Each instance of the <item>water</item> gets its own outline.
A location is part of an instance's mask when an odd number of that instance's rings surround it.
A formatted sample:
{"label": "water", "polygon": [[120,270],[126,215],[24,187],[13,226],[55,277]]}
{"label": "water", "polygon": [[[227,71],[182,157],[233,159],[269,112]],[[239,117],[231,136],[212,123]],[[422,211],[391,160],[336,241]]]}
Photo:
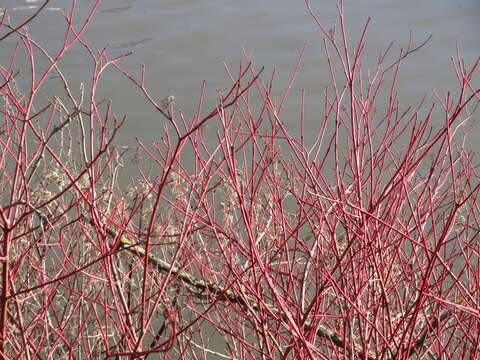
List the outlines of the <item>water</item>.
{"label": "water", "polygon": [[[291,95],[291,101],[283,119],[292,119],[292,130],[297,132],[299,93],[302,88],[306,90],[307,127],[316,128],[318,104],[322,102],[322,91],[330,82],[322,45],[322,36],[309,14],[304,1],[252,0],[237,1],[231,0],[167,0],[160,3],[155,0],[104,0],[101,5],[85,37],[94,49],[109,46],[111,55],[134,52],[121,63],[131,72],[139,74],[141,64],[145,64],[147,71],[147,86],[158,100],[174,94],[176,105],[188,116],[193,115],[203,80],[207,85],[207,102],[213,104],[217,97],[216,90],[230,86],[223,67],[223,61],[236,70],[244,52],[253,55],[257,68],[264,65],[268,74],[276,67],[278,92],[286,85],[302,47],[308,45],[301,72]],[[358,38],[368,17],[372,18],[367,44],[367,60],[372,63],[362,65],[373,70],[378,53],[391,42],[395,42],[395,54],[408,43],[410,30],[415,43],[420,43],[432,33],[433,37],[428,45],[413,55],[402,66],[399,86],[402,105],[415,104],[427,92],[430,103],[434,101],[432,88],[444,94],[455,85],[451,59],[458,45],[465,60],[471,64],[480,54],[480,39],[479,35],[480,3],[476,0],[407,0],[400,2],[393,0],[346,0],[344,4],[349,35],[352,42]],[[129,119],[119,139],[123,143],[134,143],[135,136],[147,142],[158,140],[162,123],[158,115],[145,105],[145,101],[123,77],[113,71],[108,73],[101,85],[99,96],[112,99],[114,112],[119,115],[126,114]],[[62,11],[70,8],[70,0],[52,0],[43,14],[32,27],[31,35],[53,52],[63,42]],[[78,89],[80,82],[88,82],[91,76],[91,66],[84,51],[77,46],[61,63],[74,89]],[[17,22],[33,13],[35,7],[43,2],[33,0],[7,0],[2,2]],[[326,26],[332,26],[337,18],[336,1],[312,1],[312,6]],[[94,1],[78,1],[78,19],[84,17]]]}

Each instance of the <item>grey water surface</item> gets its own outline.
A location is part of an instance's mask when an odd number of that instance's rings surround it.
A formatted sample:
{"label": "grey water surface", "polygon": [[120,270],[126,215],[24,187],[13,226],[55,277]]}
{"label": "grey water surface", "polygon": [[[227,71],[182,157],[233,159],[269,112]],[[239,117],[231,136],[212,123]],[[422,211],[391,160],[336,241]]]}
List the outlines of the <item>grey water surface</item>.
{"label": "grey water surface", "polygon": [[[322,35],[308,12],[304,0],[103,0],[85,36],[94,50],[108,47],[111,55],[134,52],[121,63],[134,74],[139,74],[141,64],[145,64],[147,73],[146,84],[158,101],[170,95],[174,95],[177,109],[182,109],[187,116],[191,116],[195,110],[203,80],[207,87],[207,103],[214,104],[217,97],[216,90],[230,86],[224,67],[224,62],[236,70],[244,52],[253,56],[257,69],[265,65],[267,74],[276,69],[278,95],[288,82],[300,52],[304,45],[308,46],[300,73],[291,94],[291,100],[283,118],[291,118],[293,132],[298,124],[300,89],[306,90],[306,126],[316,130],[323,89],[331,83],[322,44]],[[402,67],[399,84],[401,104],[417,103],[426,92],[430,103],[435,101],[432,90],[436,88],[440,95],[456,86],[451,60],[458,46],[464,59],[471,64],[480,54],[480,1],[473,0],[345,0],[344,5],[349,37],[353,44],[359,37],[367,18],[371,17],[367,46],[367,57],[372,63],[362,65],[373,70],[379,51],[387,47],[391,41],[395,42],[393,55],[408,44],[410,30],[415,43],[420,43],[432,34],[432,38],[428,45],[410,57]],[[106,72],[98,96],[113,100],[114,114],[126,114],[129,119],[120,135],[120,142],[133,143],[136,136],[147,143],[159,139],[162,122],[129,82],[115,71]],[[71,0],[52,0],[31,29],[32,36],[53,52],[62,45],[65,25],[61,15],[70,9]],[[60,64],[71,82],[73,90],[78,89],[80,82],[90,81],[92,67],[84,50],[76,46]],[[8,8],[11,18],[17,23],[31,14],[44,1],[30,0],[2,0],[1,7]],[[336,0],[312,0],[312,6],[326,26],[338,25]],[[94,0],[78,0],[77,5],[78,21],[84,18],[93,4]]]}

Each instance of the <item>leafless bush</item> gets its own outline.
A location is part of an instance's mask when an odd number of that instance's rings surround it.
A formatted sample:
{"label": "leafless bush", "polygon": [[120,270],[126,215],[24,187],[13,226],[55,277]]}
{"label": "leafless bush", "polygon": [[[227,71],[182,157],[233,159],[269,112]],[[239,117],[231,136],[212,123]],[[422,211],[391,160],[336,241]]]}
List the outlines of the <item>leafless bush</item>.
{"label": "leafless bush", "polygon": [[[147,358],[162,353],[165,358],[298,359],[468,359],[479,357],[478,179],[474,154],[463,145],[480,99],[474,81],[479,61],[468,67],[459,57],[453,63],[459,86],[458,95],[438,100],[439,105],[416,104],[401,106],[396,89],[398,69],[407,56],[425,44],[409,45],[389,64],[386,59],[392,48],[380,54],[374,72],[367,73],[362,63],[368,21],[359,42],[353,46],[347,42],[342,3],[339,7],[339,29],[327,30],[306,2],[324,37],[325,52],[333,79],[325,93],[318,136],[312,145],[304,141],[304,96],[299,95],[299,137],[292,137],[282,121],[282,109],[300,66],[303,52],[281,100],[272,98],[273,83],[247,59],[236,74],[226,66],[230,84],[214,108],[207,111],[202,91],[197,112],[189,119],[175,109],[174,98],[157,101],[144,85],[145,68],[138,77],[121,68],[122,57],[110,59],[107,51],[94,51],[81,37],[99,3],[95,2],[87,19],[74,21],[75,1],[66,19],[67,27],[64,46],[52,56],[31,39],[25,24],[8,25],[7,12],[3,14],[0,41],[11,35],[21,40],[19,47],[1,56],[1,110],[3,125],[0,137],[2,259],[2,295],[0,301],[0,352],[3,358]],[[125,120],[112,117],[109,103],[98,102],[95,91],[107,67],[116,68],[166,121],[161,143],[139,145],[136,155],[150,160],[150,172],[139,163],[137,181],[124,191],[117,183],[126,157],[135,155],[112,143]],[[58,64],[75,42],[82,45],[94,65],[91,84],[74,95]],[[44,103],[39,93],[52,73],[64,82],[65,94]],[[16,89],[17,56],[24,52],[30,65],[30,86],[27,92]],[[36,56],[47,56],[51,65],[43,72],[36,68]],[[385,113],[380,112],[381,96],[389,99]],[[335,76],[334,66],[342,68],[343,77]],[[186,163],[185,153],[194,160]]]}

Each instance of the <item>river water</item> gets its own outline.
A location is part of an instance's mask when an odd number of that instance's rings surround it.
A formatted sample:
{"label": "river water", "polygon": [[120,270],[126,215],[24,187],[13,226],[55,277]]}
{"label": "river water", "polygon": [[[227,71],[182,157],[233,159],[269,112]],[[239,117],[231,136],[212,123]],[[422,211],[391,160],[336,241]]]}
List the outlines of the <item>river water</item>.
{"label": "river water", "polygon": [[[244,52],[253,55],[257,68],[264,65],[268,74],[276,67],[278,91],[286,85],[302,47],[308,45],[301,71],[291,96],[299,99],[300,88],[306,91],[307,126],[315,126],[324,88],[331,83],[322,46],[322,35],[309,14],[304,1],[270,0],[103,0],[85,37],[94,49],[109,46],[112,55],[134,51],[122,64],[134,73],[139,74],[140,64],[145,64],[147,71],[147,85],[159,101],[169,95],[174,95],[177,108],[182,109],[188,118],[194,112],[202,84],[205,79],[207,88],[207,100],[213,104],[217,97],[216,90],[230,86],[223,66],[223,61],[236,70]],[[400,98],[403,105],[416,104],[425,92],[433,103],[433,88],[442,94],[456,86],[451,60],[458,45],[465,60],[471,64],[480,54],[480,1],[473,0],[345,0],[344,5],[349,36],[352,42],[357,39],[368,17],[372,18],[367,45],[367,59],[372,61],[370,68],[374,69],[376,57],[391,41],[395,42],[394,54],[407,45],[410,30],[417,44],[432,34],[433,38],[428,45],[415,54],[403,65],[400,80]],[[156,140],[160,135],[161,121],[126,79],[113,71],[105,76],[100,88],[100,95],[113,100],[113,111],[119,115],[127,114],[129,120],[119,138],[120,142],[134,143],[134,136],[148,142]],[[62,19],[62,12],[70,8],[71,0],[52,0],[42,15],[31,28],[31,35],[53,53],[62,44],[65,25]],[[88,82],[91,76],[91,66],[84,51],[77,46],[62,62],[62,68],[68,76],[73,90],[78,89],[80,82]],[[30,15],[44,1],[28,0],[3,0],[0,4],[8,8],[14,24]],[[312,0],[312,6],[326,26],[331,27],[337,18],[336,2]],[[90,0],[78,0],[78,19],[84,17],[94,2]],[[298,101],[283,114],[298,120]],[[3,42],[0,49],[12,45],[7,42]]]}

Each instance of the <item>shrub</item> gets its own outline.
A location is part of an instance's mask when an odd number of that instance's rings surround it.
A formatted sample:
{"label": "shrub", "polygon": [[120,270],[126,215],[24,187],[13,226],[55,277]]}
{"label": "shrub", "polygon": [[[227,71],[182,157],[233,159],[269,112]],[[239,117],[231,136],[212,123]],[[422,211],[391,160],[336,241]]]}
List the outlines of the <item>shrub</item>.
{"label": "shrub", "polygon": [[[305,139],[304,93],[298,94],[300,137],[291,136],[281,112],[300,68],[303,51],[281,99],[273,98],[273,76],[266,77],[248,57],[237,73],[226,67],[230,85],[213,108],[207,111],[202,90],[197,111],[190,119],[175,109],[174,98],[158,101],[145,86],[145,68],[137,78],[121,66],[122,57],[110,58],[106,50],[95,52],[82,37],[100,1],[96,1],[84,22],[75,19],[75,2],[66,18],[67,28],[63,48],[52,56],[31,38],[26,27],[49,1],[21,26],[8,25],[6,12],[2,16],[0,41],[17,36],[21,44],[2,56],[0,88],[3,124],[0,142],[1,194],[0,223],[3,234],[1,254],[0,349],[3,358],[148,358],[163,353],[164,358],[301,359],[470,359],[479,357],[479,216],[477,202],[479,185],[473,153],[464,146],[480,97],[474,81],[479,61],[468,67],[459,57],[453,62],[460,89],[429,106],[425,98],[418,104],[402,107],[395,87],[402,61],[425,44],[407,46],[389,63],[392,47],[381,53],[371,73],[362,65],[368,22],[358,43],[353,46],[347,41],[343,5],[339,5],[339,28],[329,32],[306,3],[323,36],[332,82],[324,94],[317,138],[310,144]],[[106,69],[113,68],[138,88],[139,93],[165,120],[162,141],[149,145],[141,142],[133,151],[113,143],[125,120],[113,117],[110,104],[96,100],[96,89]],[[75,96],[58,63],[74,44],[81,44],[93,63],[92,83]],[[40,93],[51,74],[63,81],[65,93],[45,102]],[[129,155],[136,161],[138,174],[126,191],[117,183]],[[24,54],[29,66],[30,86],[21,92],[16,83],[18,57]],[[37,68],[37,57],[46,57],[50,65],[44,70]]]}

